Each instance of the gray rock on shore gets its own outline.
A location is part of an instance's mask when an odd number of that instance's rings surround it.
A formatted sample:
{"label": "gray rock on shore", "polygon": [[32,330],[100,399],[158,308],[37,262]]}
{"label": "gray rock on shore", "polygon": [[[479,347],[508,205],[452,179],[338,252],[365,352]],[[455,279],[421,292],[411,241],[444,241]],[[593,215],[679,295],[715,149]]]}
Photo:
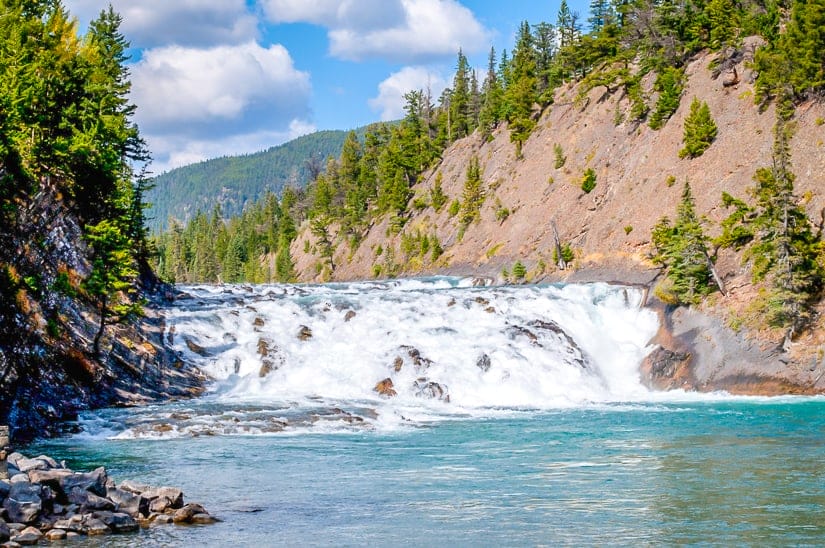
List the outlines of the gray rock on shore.
{"label": "gray rock on shore", "polygon": [[34,545],[44,540],[57,541],[81,535],[87,536],[135,532],[139,527],[165,523],[206,524],[218,522],[201,504],[185,503],[183,491],[174,487],[153,487],[126,480],[118,486],[110,477],[103,466],[86,473],[73,471],[53,459],[43,456],[30,459],[18,453],[12,453],[7,459],[10,480],[0,480],[0,543],[11,545]]}

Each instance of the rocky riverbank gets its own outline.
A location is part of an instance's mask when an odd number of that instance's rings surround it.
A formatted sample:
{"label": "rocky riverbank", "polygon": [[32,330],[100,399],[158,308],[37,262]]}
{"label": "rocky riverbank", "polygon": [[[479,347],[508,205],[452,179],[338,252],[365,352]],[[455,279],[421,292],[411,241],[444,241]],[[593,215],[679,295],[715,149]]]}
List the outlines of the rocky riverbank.
{"label": "rocky riverbank", "polygon": [[12,453],[7,460],[9,480],[0,480],[0,541],[5,546],[34,545],[44,540],[55,541],[85,536],[135,532],[140,528],[164,524],[209,524],[218,521],[199,504],[185,502],[182,490],[172,487],[153,487],[128,481],[117,484],[102,466],[90,472],[76,472],[47,456],[28,458],[19,453]]}

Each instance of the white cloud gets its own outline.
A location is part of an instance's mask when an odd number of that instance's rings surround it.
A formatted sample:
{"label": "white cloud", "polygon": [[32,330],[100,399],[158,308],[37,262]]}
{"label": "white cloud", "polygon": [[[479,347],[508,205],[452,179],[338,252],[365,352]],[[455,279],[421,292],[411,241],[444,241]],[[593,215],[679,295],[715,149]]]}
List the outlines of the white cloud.
{"label": "white cloud", "polygon": [[248,9],[245,0],[67,0],[65,4],[71,13],[77,17],[83,27],[111,3],[113,7],[123,18],[121,30],[133,46],[141,48],[172,44],[201,47],[222,44],[237,44],[256,39],[258,35],[258,20]]}
{"label": "white cloud", "polygon": [[287,127],[279,131],[260,130],[240,135],[224,136],[215,136],[211,138],[193,138],[171,135],[146,135],[148,143],[154,152],[155,158],[151,167],[152,172],[156,175],[175,168],[213,158],[231,155],[246,154],[267,149],[315,131],[317,127],[303,120],[296,119],[291,121]]}
{"label": "white cloud", "polygon": [[466,51],[478,51],[486,47],[491,33],[480,24],[471,11],[455,0],[263,0],[264,11],[269,19],[275,22],[307,22],[328,27],[331,55],[348,60],[361,60],[367,58],[379,58],[402,62],[423,61],[456,54],[461,47]]}
{"label": "white cloud", "polygon": [[264,148],[276,143],[265,141],[299,131],[296,120],[307,120],[310,116],[309,101],[311,90],[309,75],[296,69],[287,50],[281,44],[265,48],[255,43],[246,44],[200,49],[171,46],[146,51],[141,61],[132,67],[132,101],[138,105],[136,119],[159,165],[178,165],[181,158],[196,158],[208,153],[216,155],[250,151],[245,146]]}
{"label": "white cloud", "polygon": [[394,73],[378,85],[378,96],[369,99],[368,104],[374,111],[380,111],[381,121],[395,120],[403,117],[405,102],[404,95],[410,91],[417,90],[429,90],[434,102],[447,86],[447,80],[442,76],[422,67],[405,67],[399,71]]}

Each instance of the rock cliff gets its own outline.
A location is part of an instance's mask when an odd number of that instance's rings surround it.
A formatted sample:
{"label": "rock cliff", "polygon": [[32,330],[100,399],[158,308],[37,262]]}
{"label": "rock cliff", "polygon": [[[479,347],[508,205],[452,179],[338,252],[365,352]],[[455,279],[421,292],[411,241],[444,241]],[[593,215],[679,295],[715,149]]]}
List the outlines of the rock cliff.
{"label": "rock cliff", "polygon": [[[141,279],[145,295],[149,297],[145,317],[127,324],[107,327],[99,355],[94,354],[92,348],[99,321],[97,309],[81,293],[78,282],[90,273],[89,252],[83,240],[77,217],[52,180],[44,177],[36,194],[18,202],[16,214],[4,216],[3,237],[0,241],[0,386],[0,423],[11,425],[12,439],[23,440],[52,433],[61,420],[73,418],[79,410],[100,406],[131,404],[159,398],[186,396],[200,392],[203,376],[181,362],[163,347],[163,320],[155,309],[160,300],[159,287],[148,270]],[[0,167],[0,179],[15,185],[12,177]]]}

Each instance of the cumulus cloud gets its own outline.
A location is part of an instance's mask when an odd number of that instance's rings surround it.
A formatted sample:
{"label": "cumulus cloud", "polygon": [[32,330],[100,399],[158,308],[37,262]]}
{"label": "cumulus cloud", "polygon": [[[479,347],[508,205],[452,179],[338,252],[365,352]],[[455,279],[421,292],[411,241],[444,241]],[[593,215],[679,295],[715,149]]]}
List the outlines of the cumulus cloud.
{"label": "cumulus cloud", "polygon": [[373,110],[380,112],[381,121],[395,120],[404,117],[405,94],[413,90],[429,90],[433,98],[437,98],[447,86],[447,80],[442,76],[423,67],[405,67],[399,71],[394,73],[378,85],[378,95],[367,102]]}
{"label": "cumulus cloud", "polygon": [[254,142],[269,146],[274,142],[263,143],[265,139],[296,133],[298,121],[310,118],[309,101],[311,90],[309,74],[296,69],[287,50],[279,44],[266,48],[251,42],[246,44],[201,49],[172,46],[145,51],[142,60],[132,67],[132,101],[139,106],[136,119],[159,163],[179,164],[182,157],[197,157],[207,153],[211,143],[224,143],[228,149],[212,150],[217,155],[247,151],[240,144]]}
{"label": "cumulus cloud", "polygon": [[342,59],[355,60],[378,58],[401,62],[419,62],[455,54],[461,47],[466,51],[477,51],[485,47],[490,38],[490,32],[481,25],[471,11],[455,0],[263,0],[264,11],[269,19],[275,22],[307,22],[328,27],[331,55]]}
{"label": "cumulus cloud", "polygon": [[249,10],[244,0],[141,0],[137,2],[133,0],[67,0],[65,4],[71,13],[77,17],[83,27],[110,4],[123,18],[121,30],[135,47],[143,48],[172,44],[201,47],[222,44],[237,44],[253,40],[258,36],[258,20]]}

